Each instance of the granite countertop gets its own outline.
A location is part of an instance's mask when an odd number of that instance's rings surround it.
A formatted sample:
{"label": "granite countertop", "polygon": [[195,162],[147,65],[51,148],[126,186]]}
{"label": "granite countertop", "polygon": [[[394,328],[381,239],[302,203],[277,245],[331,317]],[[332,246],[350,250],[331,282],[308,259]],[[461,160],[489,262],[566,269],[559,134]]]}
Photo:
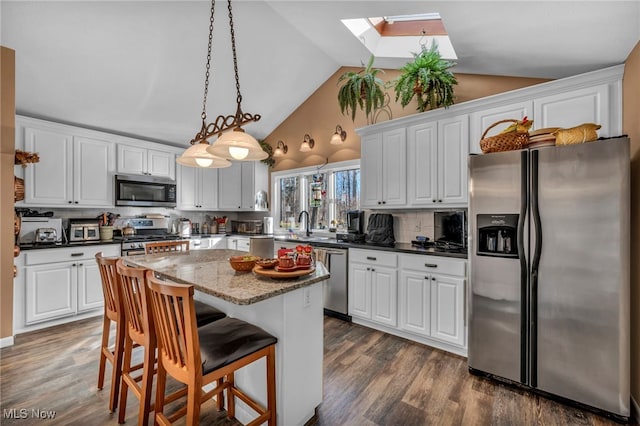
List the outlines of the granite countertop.
{"label": "granite countertop", "polygon": [[393,245],[379,245],[363,243],[354,243],[339,241],[333,238],[320,237],[318,240],[311,237],[303,239],[290,238],[289,236],[275,235],[273,241],[278,241],[302,244],[303,245],[311,245],[315,247],[338,248],[354,248],[372,250],[376,250],[414,254],[428,255],[450,257],[462,259],[467,259],[467,252],[463,251],[449,250],[430,247],[431,248],[421,248],[414,246],[410,243],[397,242]]}
{"label": "granite countertop", "polygon": [[102,245],[109,244],[121,244],[121,239],[114,239],[112,240],[107,240],[85,241],[66,243],[36,244],[38,243],[20,244],[18,246],[21,251],[30,250],[48,249],[61,248],[65,248],[82,247]]}
{"label": "granite countertop", "polygon": [[249,305],[303,287],[328,279],[330,275],[323,264],[317,264],[314,272],[309,275],[293,279],[275,279],[259,276],[251,272],[238,272],[232,269],[228,261],[231,256],[247,254],[241,251],[222,249],[206,249],[187,252],[180,252],[165,254],[142,255],[125,257],[125,262],[130,265],[150,269],[156,272],[161,276],[175,282],[194,285],[197,290],[222,299],[238,305]]}

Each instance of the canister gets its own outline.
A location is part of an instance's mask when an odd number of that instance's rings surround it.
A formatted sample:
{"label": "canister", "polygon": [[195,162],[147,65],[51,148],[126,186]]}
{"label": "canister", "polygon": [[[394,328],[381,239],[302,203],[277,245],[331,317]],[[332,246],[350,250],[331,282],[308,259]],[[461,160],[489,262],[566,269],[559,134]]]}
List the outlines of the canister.
{"label": "canister", "polygon": [[274,233],[273,221],[273,217],[264,217],[263,220],[263,234],[270,235]]}

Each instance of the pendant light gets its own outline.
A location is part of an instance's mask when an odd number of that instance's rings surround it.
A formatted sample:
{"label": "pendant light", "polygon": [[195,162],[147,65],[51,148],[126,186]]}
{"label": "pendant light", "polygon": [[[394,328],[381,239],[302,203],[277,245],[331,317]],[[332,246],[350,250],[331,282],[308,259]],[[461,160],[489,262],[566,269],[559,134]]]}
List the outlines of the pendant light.
{"label": "pendant light", "polygon": [[[231,0],[228,0],[228,10],[236,87],[237,100],[237,107],[234,115],[224,116],[218,116],[212,128],[207,130],[207,135],[218,134],[218,139],[206,149],[210,154],[219,157],[242,161],[253,161],[262,160],[268,157],[268,153],[264,151],[256,139],[244,131],[241,126],[247,123],[260,120],[260,114],[252,115],[248,113],[243,113],[241,106],[242,96],[240,90],[240,84],[239,80],[232,11]],[[211,22],[213,22],[213,17],[215,0],[212,0]],[[209,31],[212,32],[212,24]]]}

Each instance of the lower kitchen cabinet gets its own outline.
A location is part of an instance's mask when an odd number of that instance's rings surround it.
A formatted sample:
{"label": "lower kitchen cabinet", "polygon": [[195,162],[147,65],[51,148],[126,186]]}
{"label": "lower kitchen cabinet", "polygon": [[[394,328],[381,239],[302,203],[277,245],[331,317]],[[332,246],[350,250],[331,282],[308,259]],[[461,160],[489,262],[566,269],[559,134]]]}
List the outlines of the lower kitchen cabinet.
{"label": "lower kitchen cabinet", "polygon": [[55,324],[74,320],[79,315],[96,311],[103,307],[102,285],[98,266],[95,260],[95,254],[102,251],[104,256],[120,256],[120,246],[116,244],[85,246],[31,250],[22,253],[24,267],[19,270],[16,280],[21,280],[16,285],[14,309],[14,329],[20,331],[26,331],[30,326],[46,324],[47,321],[59,320]]}
{"label": "lower kitchen cabinet", "polygon": [[250,242],[249,238],[233,236],[229,236],[227,239],[227,249],[249,252],[250,246]]}
{"label": "lower kitchen cabinet", "polygon": [[354,322],[462,355],[466,355],[466,312],[465,308],[466,260],[437,256],[417,255],[373,250],[349,249],[349,312]]}
{"label": "lower kitchen cabinet", "polygon": [[356,249],[349,249],[350,262],[349,269],[349,293],[348,297],[349,313],[352,317],[358,317],[389,326],[397,326],[397,254],[388,252]]}

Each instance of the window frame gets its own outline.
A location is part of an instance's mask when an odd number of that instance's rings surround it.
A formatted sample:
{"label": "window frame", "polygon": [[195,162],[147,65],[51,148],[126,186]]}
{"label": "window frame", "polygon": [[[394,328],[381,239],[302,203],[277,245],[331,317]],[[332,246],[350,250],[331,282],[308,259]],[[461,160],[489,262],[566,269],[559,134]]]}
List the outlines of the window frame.
{"label": "window frame", "polygon": [[[333,197],[328,199],[329,205],[329,220],[333,220],[336,216],[336,204],[333,198],[335,194],[335,185],[334,172],[361,168],[359,159],[331,163],[321,166],[312,166],[279,171],[271,173],[272,202],[271,204],[273,208],[271,213],[274,218],[274,231],[277,233],[286,233],[288,229],[280,227],[280,204],[281,197],[280,190],[279,179],[290,177],[298,177],[300,180],[300,210],[308,210],[308,192],[309,182],[307,177],[319,173],[324,173],[328,176],[327,187],[327,193]],[[329,226],[324,229],[311,229],[315,233],[328,233]],[[300,231],[297,227],[295,231]],[[362,175],[360,172],[360,180]]]}

